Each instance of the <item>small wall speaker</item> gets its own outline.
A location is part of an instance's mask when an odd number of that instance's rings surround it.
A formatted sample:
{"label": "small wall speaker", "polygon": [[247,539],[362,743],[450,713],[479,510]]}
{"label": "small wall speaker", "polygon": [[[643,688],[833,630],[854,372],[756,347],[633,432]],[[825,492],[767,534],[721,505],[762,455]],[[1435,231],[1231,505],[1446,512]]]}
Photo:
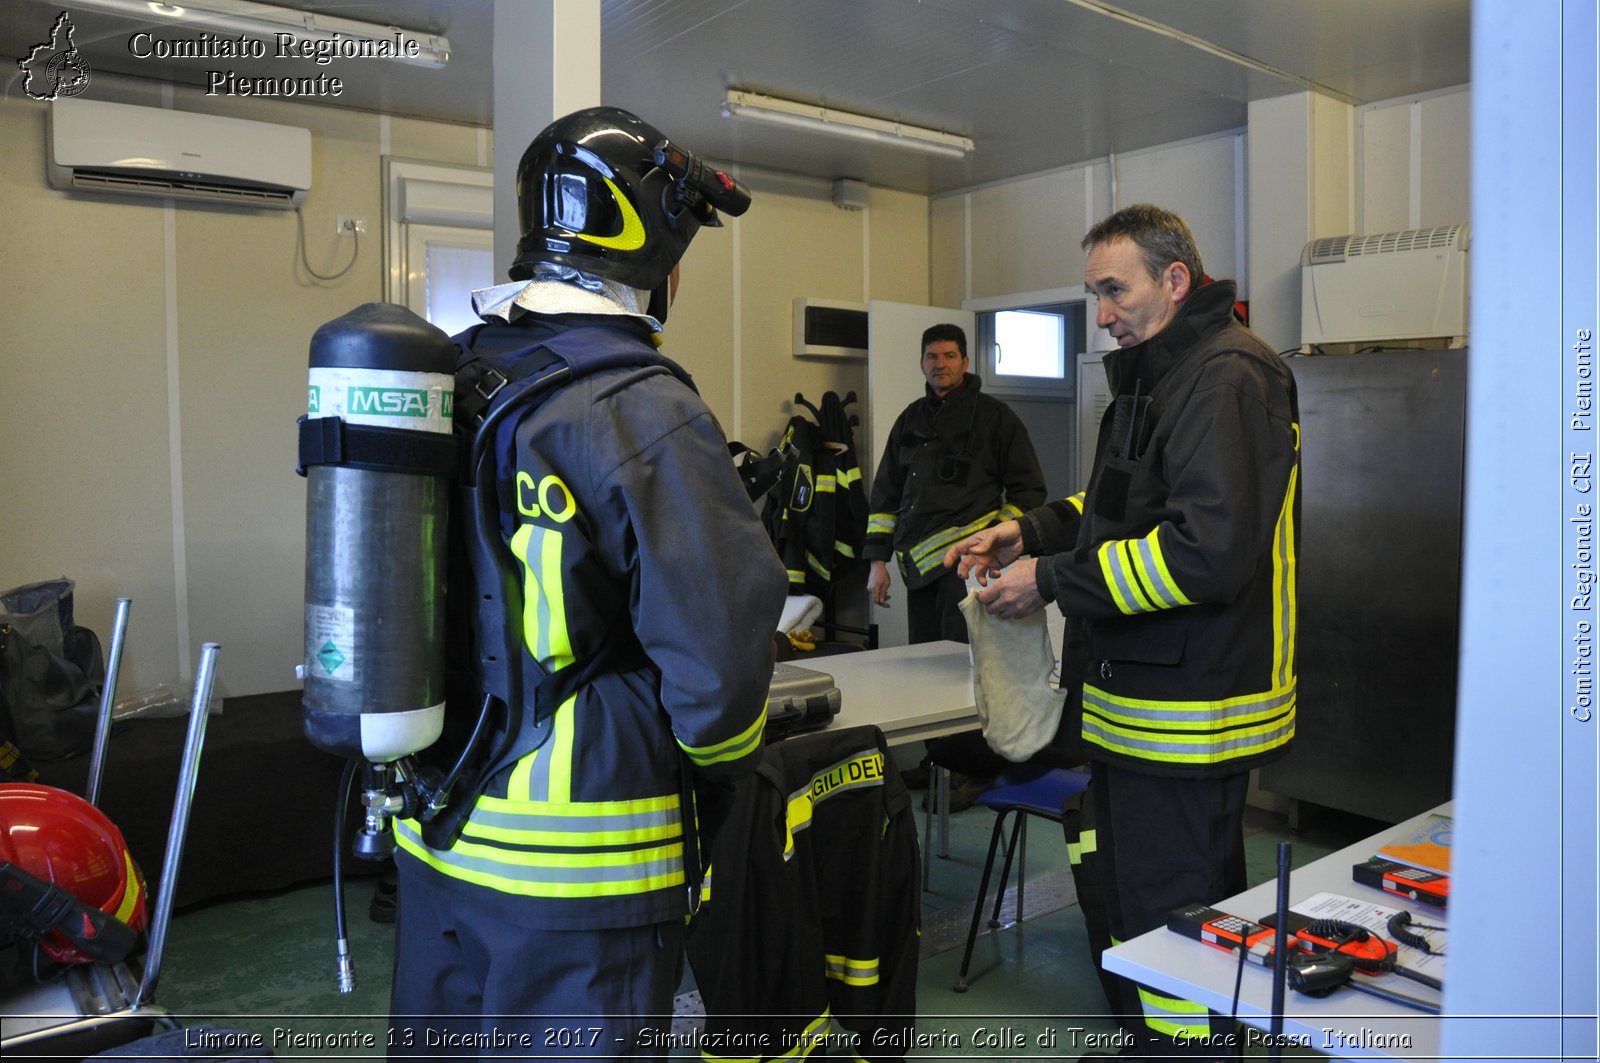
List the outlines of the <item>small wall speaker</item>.
{"label": "small wall speaker", "polygon": [[865,181],[841,178],[834,181],[832,188],[832,201],[835,206],[845,210],[854,211],[865,209],[868,204],[869,187]]}

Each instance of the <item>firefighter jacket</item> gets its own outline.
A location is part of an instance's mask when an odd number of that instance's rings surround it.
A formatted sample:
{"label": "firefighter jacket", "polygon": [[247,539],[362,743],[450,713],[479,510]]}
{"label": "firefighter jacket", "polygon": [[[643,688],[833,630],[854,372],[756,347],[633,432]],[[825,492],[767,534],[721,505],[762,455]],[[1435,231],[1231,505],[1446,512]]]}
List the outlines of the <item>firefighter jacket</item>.
{"label": "firefighter jacket", "polygon": [[860,554],[867,520],[867,503],[855,451],[850,421],[836,392],[825,393],[818,423],[799,413],[790,419],[776,452],[784,459],[779,481],[768,495],[761,517],[787,571],[790,594],[811,594],[828,601],[834,580],[848,570]]}
{"label": "firefighter jacket", "polygon": [[1161,334],[1105,357],[1113,401],[1102,421],[1087,492],[1028,513],[1021,522],[1023,549],[1038,557],[1037,589],[1070,618],[1064,673],[1082,676],[1083,737],[1092,755],[1159,774],[1215,776],[1242,771],[1284,752],[1295,731],[1296,567],[1299,544],[1299,427],[1295,382],[1281,358],[1232,318],[1235,285],[1223,280],[1195,290]]}
{"label": "firefighter jacket", "polygon": [[[827,731],[773,742],[757,774],[739,785],[732,813],[718,835],[702,907],[691,925],[687,953],[706,1009],[702,1058],[725,1060],[829,1058],[898,1059],[905,1055],[916,1007],[921,891],[916,829],[909,798],[880,730],[871,726]],[[856,1047],[841,1053],[838,1038],[847,1037],[854,1031]]]}
{"label": "firefighter jacket", "polygon": [[907,589],[928,585],[944,574],[943,556],[952,544],[983,528],[1014,518],[1045,501],[1044,478],[1025,427],[1008,405],[981,392],[981,378],[968,372],[963,387],[941,400],[930,389],[901,413],[891,429],[872,486],[863,557],[870,562],[896,557]]}
{"label": "firefighter jacket", "polygon": [[[603,672],[557,705],[547,741],[491,779],[454,844],[430,849],[413,819],[396,824],[401,853],[438,873],[430,881],[523,926],[583,929],[644,925],[684,917],[700,866],[690,792],[694,780],[731,783],[760,763],[774,631],[785,597],[784,573],[729,460],[726,440],[708,407],[626,318],[616,317],[584,332],[602,337],[592,352],[632,344],[652,367],[581,370],[586,349],[553,348],[574,368],[574,377],[497,438],[504,539],[521,579],[524,684],[593,656],[610,640],[636,638],[642,653],[623,669]],[[470,354],[509,351],[566,330],[566,318],[526,314],[514,324],[489,324],[463,335]]]}

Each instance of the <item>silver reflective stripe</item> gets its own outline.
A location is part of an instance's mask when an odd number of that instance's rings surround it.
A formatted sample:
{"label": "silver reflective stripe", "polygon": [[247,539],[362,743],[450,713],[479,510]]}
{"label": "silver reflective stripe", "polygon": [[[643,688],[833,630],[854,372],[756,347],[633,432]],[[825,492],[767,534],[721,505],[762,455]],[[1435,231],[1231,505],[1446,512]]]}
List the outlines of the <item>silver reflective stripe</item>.
{"label": "silver reflective stripe", "polygon": [[1150,537],[1133,541],[1130,545],[1132,550],[1137,551],[1143,563],[1137,567],[1145,578],[1145,585],[1158,608],[1170,608],[1183,604],[1184,600],[1174,587],[1168,584],[1161,571],[1162,567],[1156,555],[1154,537],[1157,533],[1153,532]]}
{"label": "silver reflective stripe", "polygon": [[570,835],[600,832],[613,833],[632,833],[658,831],[663,828],[677,828],[679,821],[678,810],[674,808],[627,814],[558,815],[487,810],[480,804],[470,816],[469,826],[517,832],[544,832]]}
{"label": "silver reflective stripe", "polygon": [[880,979],[878,959],[854,959],[838,955],[830,954],[825,957],[825,977],[853,985],[865,985],[876,984]]}
{"label": "silver reflective stripe", "polygon": [[1086,713],[1083,722],[1083,739],[1107,748],[1135,755],[1177,762],[1215,762],[1281,744],[1294,736],[1294,719],[1291,713],[1276,723],[1261,729],[1197,735],[1187,741],[1156,733],[1132,735],[1123,730],[1110,727],[1097,717]]}
{"label": "silver reflective stripe", "polygon": [[[476,844],[462,840],[450,851],[427,849],[428,859],[442,870],[461,872],[468,876],[489,876],[515,882],[566,885],[594,885],[610,883],[632,883],[671,876],[681,879],[684,868],[681,842],[645,850],[630,850],[612,853],[537,853]],[[407,821],[396,821],[396,829],[415,845],[422,846],[422,841]],[[641,854],[652,854],[649,859],[640,859]]]}
{"label": "silver reflective stripe", "polygon": [[1165,703],[1118,698],[1086,683],[1083,688],[1083,702],[1085,710],[1096,710],[1109,717],[1133,721],[1146,721],[1172,729],[1199,730],[1198,725],[1221,726],[1242,724],[1294,704],[1296,696],[1294,687],[1256,696],[1222,701],[1169,702]]}

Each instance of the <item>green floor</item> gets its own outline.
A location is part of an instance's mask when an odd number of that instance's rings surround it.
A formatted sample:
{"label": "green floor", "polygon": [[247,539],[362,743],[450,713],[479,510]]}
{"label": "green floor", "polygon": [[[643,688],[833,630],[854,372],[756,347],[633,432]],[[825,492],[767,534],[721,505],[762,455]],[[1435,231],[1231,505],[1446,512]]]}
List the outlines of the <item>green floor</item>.
{"label": "green floor", "polygon": [[[976,807],[952,817],[949,858],[934,860],[930,888],[924,895],[924,934],[919,976],[916,1058],[1076,1059],[1116,1033],[1092,968],[1059,827],[1036,819],[1027,852],[1024,922],[979,936],[964,994],[953,989],[994,814]],[[348,886],[350,945],[357,980],[353,993],[338,993],[331,886],[315,885],[267,897],[232,901],[182,913],[173,922],[156,1001],[188,1025],[209,1024],[251,1031],[278,1057],[367,1058],[383,1056],[392,939],[389,925],[370,922],[366,912],[375,882],[367,877]],[[1274,877],[1278,841],[1293,840],[1295,865],[1307,863],[1372,831],[1367,821],[1345,822],[1331,814],[1303,823],[1301,832],[1289,832],[1283,817],[1251,810],[1246,819],[1250,883]],[[692,1023],[699,1004],[688,978],[679,999],[679,1030]]]}

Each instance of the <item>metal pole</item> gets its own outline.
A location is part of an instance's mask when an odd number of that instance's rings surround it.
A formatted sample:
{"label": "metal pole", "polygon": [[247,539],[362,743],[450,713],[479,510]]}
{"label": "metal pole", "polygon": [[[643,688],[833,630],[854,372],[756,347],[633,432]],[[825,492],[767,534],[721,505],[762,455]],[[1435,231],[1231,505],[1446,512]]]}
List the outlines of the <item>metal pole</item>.
{"label": "metal pole", "polygon": [[89,803],[97,805],[102,781],[105,755],[112,721],[112,713],[131,603],[130,598],[118,598],[117,602],[95,735],[92,748],[88,780],[85,795]]}
{"label": "metal pole", "polygon": [[1276,919],[1272,973],[1273,979],[1269,1028],[1270,1038],[1268,1057],[1274,1063],[1282,1058],[1286,976],[1288,959],[1287,932],[1292,845],[1288,842],[1280,842],[1278,846],[1278,869]]}
{"label": "metal pole", "polygon": [[209,709],[219,647],[217,643],[205,643],[203,647],[191,703],[189,723],[170,827],[155,913],[151,925],[143,977],[132,1006],[136,1010],[150,1003],[159,977],[167,930],[175,899],[177,882]]}

